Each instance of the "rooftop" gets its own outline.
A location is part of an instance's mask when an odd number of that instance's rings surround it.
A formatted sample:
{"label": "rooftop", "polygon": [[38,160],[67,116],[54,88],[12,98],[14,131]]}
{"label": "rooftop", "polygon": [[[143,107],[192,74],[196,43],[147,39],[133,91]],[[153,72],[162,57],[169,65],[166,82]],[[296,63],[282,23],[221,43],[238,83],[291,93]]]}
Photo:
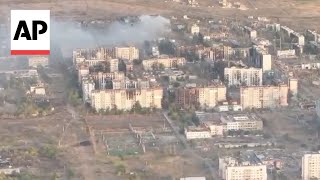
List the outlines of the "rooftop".
{"label": "rooftop", "polygon": [[221,122],[225,123],[230,122],[248,121],[261,121],[260,117],[259,119],[255,114],[234,114],[232,115],[222,114],[221,118]]}
{"label": "rooftop", "polygon": [[255,151],[248,150],[250,151],[246,151],[240,154],[240,162],[244,165],[262,165],[262,163],[260,159],[258,158],[254,152]]}
{"label": "rooftop", "polygon": [[225,163],[229,166],[252,166],[263,165],[263,163],[261,161],[252,150],[247,150],[249,151],[241,152],[239,155],[235,156],[229,156],[221,158],[224,159]]}
{"label": "rooftop", "polygon": [[230,122],[249,121],[261,121],[261,119],[254,114],[241,114],[237,113],[233,114],[219,113],[212,113],[200,112],[196,112],[196,116],[199,118],[200,122],[201,122],[207,125],[214,124],[226,123]]}
{"label": "rooftop", "polygon": [[234,66],[230,67],[226,67],[225,69],[242,69],[255,70],[261,70],[262,72],[262,68],[248,67],[243,67]]}
{"label": "rooftop", "polygon": [[203,126],[197,126],[199,127],[195,126],[188,126],[187,129],[187,131],[195,132],[199,132],[208,131],[208,128],[207,128]]}
{"label": "rooftop", "polygon": [[197,117],[199,118],[199,121],[208,125],[209,124],[216,124],[221,123],[220,119],[221,115],[218,113],[213,113],[199,112],[195,112]]}

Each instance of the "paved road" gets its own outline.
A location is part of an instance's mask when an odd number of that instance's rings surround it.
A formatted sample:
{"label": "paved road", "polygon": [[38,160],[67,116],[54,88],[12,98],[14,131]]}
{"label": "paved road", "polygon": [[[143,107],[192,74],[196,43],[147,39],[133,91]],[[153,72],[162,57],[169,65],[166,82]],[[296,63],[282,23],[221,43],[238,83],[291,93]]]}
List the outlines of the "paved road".
{"label": "paved road", "polygon": [[[94,153],[91,148],[92,147],[79,146],[77,147],[70,147],[68,148],[73,148],[74,151],[77,156],[79,161],[80,169],[84,179],[87,180],[95,179],[96,178],[95,174],[95,170],[93,165],[95,164],[95,157]],[[80,116],[72,106],[68,105],[67,107],[67,111],[69,112],[72,117],[72,119],[65,125],[65,129],[64,133],[71,133],[71,128],[69,127],[72,123],[72,126],[78,126],[77,130],[74,132],[77,140],[79,142],[83,141],[83,139],[89,139],[88,134],[83,130],[79,130],[81,129],[85,129],[85,123],[81,121],[81,117]],[[66,130],[68,129],[68,126],[70,130]]]}

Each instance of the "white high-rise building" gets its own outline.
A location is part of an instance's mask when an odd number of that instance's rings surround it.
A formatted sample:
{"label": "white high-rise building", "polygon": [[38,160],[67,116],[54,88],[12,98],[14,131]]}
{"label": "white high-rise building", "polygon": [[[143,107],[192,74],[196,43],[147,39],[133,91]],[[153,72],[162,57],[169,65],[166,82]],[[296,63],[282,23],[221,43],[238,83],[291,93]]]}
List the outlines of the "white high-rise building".
{"label": "white high-rise building", "polygon": [[312,178],[317,179],[319,179],[320,177],[320,153],[315,153],[311,154],[305,154],[302,158],[302,180],[311,180]]}
{"label": "white high-rise building", "polygon": [[253,156],[255,155],[249,155],[251,156],[247,156],[243,159],[239,160],[233,157],[227,157],[219,158],[219,176],[224,180],[267,180],[267,167],[257,160],[257,158]]}
{"label": "white high-rise building", "polygon": [[163,89],[160,87],[153,87],[155,88],[135,89],[116,89],[96,90],[92,91],[91,96],[91,107],[97,111],[115,108],[115,107],[120,110],[130,110],[138,102],[140,103],[141,107],[146,108],[155,108],[159,109],[163,106],[161,105],[163,94]]}
{"label": "white high-rise building", "polygon": [[31,56],[29,57],[28,58],[28,63],[29,67],[35,67],[35,68],[40,65],[45,67],[49,65],[49,58],[45,56]]}
{"label": "white high-rise building", "polygon": [[160,53],[158,46],[153,46],[151,49],[152,53],[152,56],[157,57],[161,54]]}
{"label": "white high-rise building", "polygon": [[110,66],[110,72],[113,73],[111,72],[116,72],[120,69],[118,69],[119,64],[119,60],[117,59],[111,59],[109,60]]}
{"label": "white high-rise building", "polygon": [[289,88],[287,84],[279,84],[281,85],[271,86],[244,86],[240,87],[240,103],[243,109],[249,108],[247,109],[258,108],[256,109],[263,108],[275,108],[283,106],[288,106],[288,92]]}
{"label": "white high-rise building", "polygon": [[272,67],[272,60],[271,56],[265,48],[258,46],[254,45],[252,49],[250,55],[251,53],[251,61],[254,66],[260,68],[262,68],[263,72],[268,71],[270,71]]}
{"label": "white high-rise building", "polygon": [[244,68],[232,67],[230,68],[225,68],[224,71],[224,78],[228,85],[229,86],[237,86],[241,85],[252,86],[261,86],[262,84],[262,79],[263,77],[261,68]]}
{"label": "white high-rise building", "polygon": [[113,50],[113,54],[114,58],[125,59],[131,61],[135,59],[139,59],[139,49],[134,47],[115,47]]}
{"label": "white high-rise building", "polygon": [[292,78],[290,78],[289,81],[289,89],[293,96],[296,97],[298,93],[298,79]]}
{"label": "white high-rise building", "polygon": [[82,84],[83,102],[86,103],[86,102],[90,103],[91,99],[91,93],[94,89],[95,91],[95,84],[93,80],[94,79],[87,78],[89,77],[84,77],[82,80]]}

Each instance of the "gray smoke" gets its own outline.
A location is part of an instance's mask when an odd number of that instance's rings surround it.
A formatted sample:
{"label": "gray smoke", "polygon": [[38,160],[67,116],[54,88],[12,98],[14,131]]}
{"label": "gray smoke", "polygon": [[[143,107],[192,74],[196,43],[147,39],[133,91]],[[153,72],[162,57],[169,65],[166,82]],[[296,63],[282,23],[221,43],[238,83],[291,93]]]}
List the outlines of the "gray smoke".
{"label": "gray smoke", "polygon": [[[89,48],[101,46],[110,46],[130,44],[135,44],[140,43],[146,40],[151,40],[164,36],[162,35],[170,30],[170,20],[167,19],[161,16],[149,16],[145,15],[139,17],[140,21],[135,23],[125,23],[117,21],[107,24],[97,21],[88,25],[88,28],[81,28],[80,23],[67,21],[69,22],[54,21],[54,19],[51,23],[51,39],[52,43],[58,45],[63,51],[65,56],[71,55],[72,49],[79,48]],[[99,27],[100,28],[94,28],[92,27]]]}

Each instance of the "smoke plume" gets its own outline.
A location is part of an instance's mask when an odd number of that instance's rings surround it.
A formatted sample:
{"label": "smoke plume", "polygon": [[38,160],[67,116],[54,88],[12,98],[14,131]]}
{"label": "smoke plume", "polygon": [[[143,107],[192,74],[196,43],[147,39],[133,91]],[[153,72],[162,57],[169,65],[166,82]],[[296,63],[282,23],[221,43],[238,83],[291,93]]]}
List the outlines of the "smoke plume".
{"label": "smoke plume", "polygon": [[133,23],[125,23],[118,21],[113,22],[110,24],[105,24],[101,22],[97,21],[94,23],[89,23],[87,28],[82,28],[81,24],[76,22],[66,21],[58,21],[52,20],[51,25],[51,39],[52,43],[59,46],[63,51],[65,56],[71,56],[72,52],[72,49],[79,48],[89,48],[101,46],[110,46],[130,44],[135,44],[140,43],[146,40],[152,40],[161,37],[165,33],[169,31],[170,27],[170,21],[162,16],[149,16],[145,15],[139,17],[140,21]]}

